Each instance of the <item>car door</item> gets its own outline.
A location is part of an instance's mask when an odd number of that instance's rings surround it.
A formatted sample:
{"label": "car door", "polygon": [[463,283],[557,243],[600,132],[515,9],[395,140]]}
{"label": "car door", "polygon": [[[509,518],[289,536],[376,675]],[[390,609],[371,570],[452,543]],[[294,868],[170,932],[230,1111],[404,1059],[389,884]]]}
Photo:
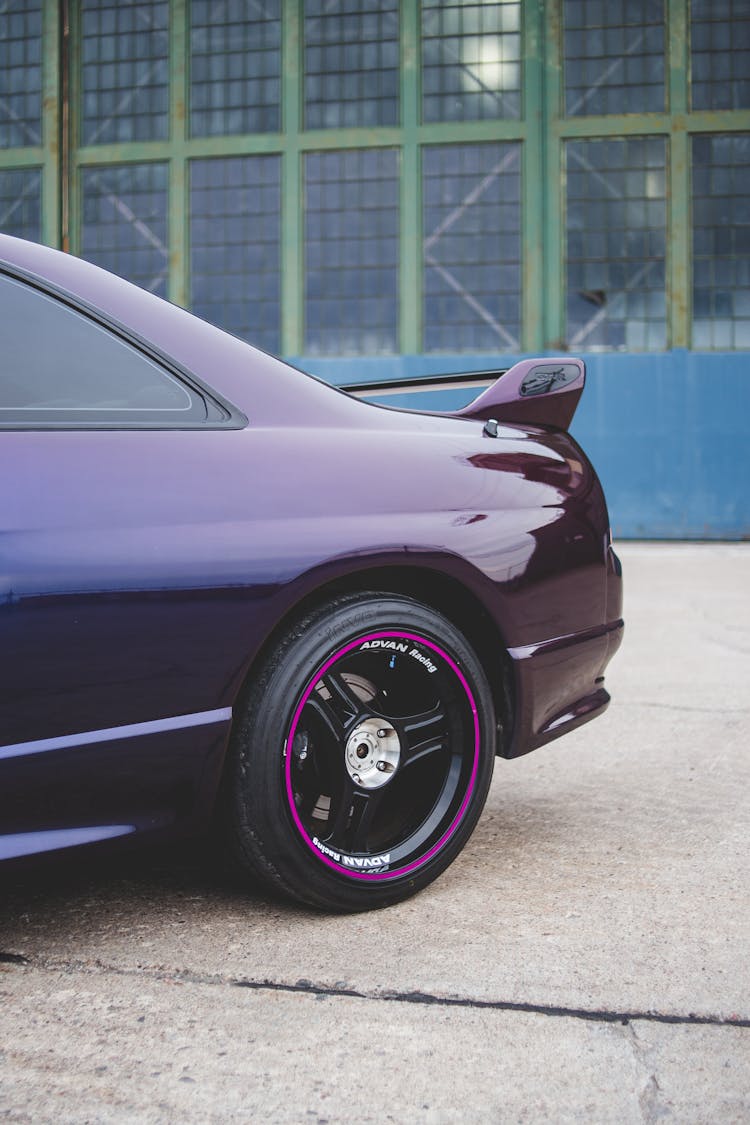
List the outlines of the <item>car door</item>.
{"label": "car door", "polygon": [[3,348],[0,357],[0,858],[172,825],[196,815],[219,767],[231,715],[229,705],[241,660],[230,639],[243,592],[214,563],[222,551],[211,539],[210,493],[221,490],[222,441],[233,438],[244,420],[146,347],[62,295],[10,273],[0,273]]}

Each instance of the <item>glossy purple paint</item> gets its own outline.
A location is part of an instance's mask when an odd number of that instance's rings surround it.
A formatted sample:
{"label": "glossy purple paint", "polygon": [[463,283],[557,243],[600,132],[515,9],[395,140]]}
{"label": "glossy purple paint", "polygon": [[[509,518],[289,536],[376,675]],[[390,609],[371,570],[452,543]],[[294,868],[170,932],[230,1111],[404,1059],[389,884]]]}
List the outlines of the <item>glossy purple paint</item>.
{"label": "glossy purple paint", "polygon": [[[90,264],[43,247],[0,236],[0,267],[17,275],[34,275],[107,321],[123,325],[233,403],[249,420],[244,428],[158,431],[0,431],[0,742],[14,746],[233,707],[262,650],[308,598],[324,598],[345,587],[416,592],[449,616],[471,637],[493,640],[483,653],[489,679],[499,689],[506,665],[514,718],[503,754],[521,755],[598,714],[609,701],[601,680],[621,635],[621,580],[608,539],[608,516],[601,487],[585,455],[566,431],[538,421],[520,424],[514,413],[518,398],[488,402],[501,425],[496,438],[483,433],[484,410],[463,417],[391,410],[351,398]],[[41,834],[76,845],[81,827],[106,834],[106,825],[175,831],[205,822],[213,809],[230,731],[228,723],[140,734],[0,761],[0,858],[7,854],[3,841]],[[555,392],[561,418],[581,388]]]}

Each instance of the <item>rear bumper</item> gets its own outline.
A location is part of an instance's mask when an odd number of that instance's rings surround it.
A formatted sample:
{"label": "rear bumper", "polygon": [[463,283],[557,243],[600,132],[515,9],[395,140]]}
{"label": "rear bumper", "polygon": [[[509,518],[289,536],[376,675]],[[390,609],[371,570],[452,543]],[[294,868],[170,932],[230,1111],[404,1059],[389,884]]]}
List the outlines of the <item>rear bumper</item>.
{"label": "rear bumper", "polygon": [[563,735],[602,713],[609,704],[610,697],[604,686],[604,670],[620,644],[624,626],[621,618],[595,629],[509,650],[515,673],[515,697],[518,705],[512,738],[504,756],[510,758],[521,756]]}
{"label": "rear bumper", "polygon": [[[623,590],[622,567],[613,547],[608,527],[595,571],[583,571],[558,591],[558,605],[565,606],[587,606],[589,627],[507,650],[513,669],[515,707],[512,733],[503,746],[503,757],[516,758],[562,736],[606,710],[610,700],[604,684],[605,669],[621,644],[623,635]],[[577,623],[570,612],[557,617],[575,628]],[[604,498],[598,489],[605,516]]]}

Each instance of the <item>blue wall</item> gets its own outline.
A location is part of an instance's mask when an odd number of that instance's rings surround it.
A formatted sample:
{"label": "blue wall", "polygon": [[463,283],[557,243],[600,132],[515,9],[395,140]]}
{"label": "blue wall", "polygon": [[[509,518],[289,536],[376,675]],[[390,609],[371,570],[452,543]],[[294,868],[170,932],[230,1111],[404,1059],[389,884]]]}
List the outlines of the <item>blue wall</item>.
{"label": "blue wall", "polygon": [[[595,465],[605,488],[614,534],[622,538],[687,539],[750,539],[750,353],[701,353],[677,350],[661,354],[640,355],[611,353],[584,355],[588,372],[587,385],[571,429]],[[338,385],[461,371],[501,369],[511,366],[520,356],[439,356],[331,359],[298,358],[294,363]],[[455,391],[376,399],[397,405],[431,409],[457,409],[478,392]]]}

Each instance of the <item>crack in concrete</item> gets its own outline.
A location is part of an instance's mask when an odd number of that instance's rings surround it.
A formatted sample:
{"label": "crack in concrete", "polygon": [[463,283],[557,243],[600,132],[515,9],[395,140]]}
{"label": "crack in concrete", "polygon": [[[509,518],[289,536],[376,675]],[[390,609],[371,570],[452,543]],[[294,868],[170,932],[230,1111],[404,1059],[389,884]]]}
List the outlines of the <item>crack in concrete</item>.
{"label": "crack in concrete", "polygon": [[638,1104],[641,1116],[646,1125],[652,1125],[661,1118],[671,1115],[671,1110],[665,1101],[650,1056],[654,1053],[640,1039],[635,1028],[632,1024],[628,1024],[625,1032],[627,1041],[631,1047],[637,1066],[645,1071],[646,1075],[643,1087],[638,1095]]}
{"label": "crack in concrete", "polygon": [[179,969],[170,970],[153,966],[120,967],[96,961],[33,960],[19,954],[0,954],[0,961],[4,958],[33,970],[53,972],[127,976],[178,983],[239,988],[261,991],[304,994],[319,997],[357,999],[367,1001],[513,1012],[615,1024],[627,1026],[636,1021],[675,1025],[700,1025],[739,1028],[750,1028],[750,1017],[707,1015],[647,1011],[594,1009],[435,994],[414,990],[409,991],[356,989],[342,985],[328,985],[303,979],[292,982],[239,978]]}
{"label": "crack in concrete", "polygon": [[661,1117],[669,1115],[671,1111],[661,1102],[661,1091],[655,1075],[651,1074],[643,1090],[639,1096],[639,1104],[644,1121],[650,1124]]}

